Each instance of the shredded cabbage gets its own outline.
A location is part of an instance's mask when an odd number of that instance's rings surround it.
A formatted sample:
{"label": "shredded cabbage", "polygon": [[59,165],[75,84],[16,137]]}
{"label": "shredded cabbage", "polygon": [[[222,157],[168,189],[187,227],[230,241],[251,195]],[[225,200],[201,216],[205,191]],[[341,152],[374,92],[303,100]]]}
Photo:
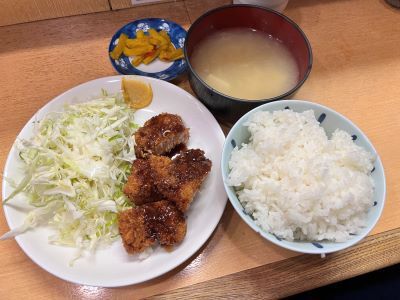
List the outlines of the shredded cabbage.
{"label": "shredded cabbage", "polygon": [[82,104],[67,105],[63,111],[49,114],[39,122],[32,139],[16,141],[20,156],[24,163],[24,178],[15,186],[15,190],[2,202],[5,203],[20,193],[25,194],[29,202],[34,208],[21,226],[3,235],[0,239],[11,238],[32,228],[45,224],[54,227],[56,234],[48,238],[50,243],[78,248],[78,258],[84,250],[94,251],[97,247],[111,243],[119,235],[117,223],[117,212],[130,205],[122,191],[123,185],[127,179],[132,161],[135,159],[133,134],[138,127],[134,122],[134,112],[124,102],[119,94],[110,96],[103,90],[103,96]]}

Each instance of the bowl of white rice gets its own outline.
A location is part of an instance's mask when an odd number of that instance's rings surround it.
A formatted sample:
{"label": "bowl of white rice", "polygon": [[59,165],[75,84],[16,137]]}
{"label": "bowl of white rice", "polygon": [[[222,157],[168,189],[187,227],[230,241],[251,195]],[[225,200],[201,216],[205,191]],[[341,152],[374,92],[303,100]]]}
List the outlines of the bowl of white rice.
{"label": "bowl of white rice", "polygon": [[347,118],[327,107],[307,101],[291,100],[282,100],[262,105],[244,115],[230,130],[224,146],[221,165],[225,189],[234,208],[246,223],[263,237],[271,242],[287,249],[303,253],[324,254],[341,250],[351,246],[363,239],[373,228],[381,215],[384,206],[386,190],[384,170],[379,155],[365,134]]}

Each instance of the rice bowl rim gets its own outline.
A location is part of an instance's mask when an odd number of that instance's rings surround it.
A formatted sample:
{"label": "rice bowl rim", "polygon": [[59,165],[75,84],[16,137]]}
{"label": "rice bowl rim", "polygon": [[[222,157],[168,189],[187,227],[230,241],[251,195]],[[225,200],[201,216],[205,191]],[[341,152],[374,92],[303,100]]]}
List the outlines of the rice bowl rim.
{"label": "rice bowl rim", "polygon": [[[310,254],[320,254],[322,255],[339,251],[352,246],[360,241],[367,236],[376,225],[382,214],[386,198],[386,181],[383,164],[378,153],[373,145],[364,132],[345,116],[326,106],[306,100],[281,100],[267,103],[266,103],[255,108],[244,115],[232,126],[226,138],[223,148],[221,163],[221,169],[223,180],[225,190],[232,205],[243,221],[262,237],[276,245],[296,252]],[[367,219],[367,225],[360,234],[355,235],[350,239],[344,242],[320,241],[287,241],[277,237],[271,233],[265,231],[259,226],[255,222],[245,211],[232,187],[228,186],[226,182],[229,172],[227,169],[231,154],[233,145],[231,143],[236,133],[244,127],[244,123],[255,113],[261,111],[274,111],[286,109],[288,107],[295,112],[303,112],[311,109],[315,111],[317,109],[333,115],[339,120],[338,124],[347,124],[353,131],[357,133],[357,139],[368,145],[369,149],[363,148],[375,155],[374,169],[376,173],[380,173],[378,180],[374,180],[375,186],[373,200],[379,199],[376,206],[370,208]],[[370,216],[371,209],[377,209],[374,216]],[[377,193],[379,181],[380,183],[379,188],[381,192]],[[320,124],[325,130],[324,125]],[[336,127],[340,129],[340,125]]]}

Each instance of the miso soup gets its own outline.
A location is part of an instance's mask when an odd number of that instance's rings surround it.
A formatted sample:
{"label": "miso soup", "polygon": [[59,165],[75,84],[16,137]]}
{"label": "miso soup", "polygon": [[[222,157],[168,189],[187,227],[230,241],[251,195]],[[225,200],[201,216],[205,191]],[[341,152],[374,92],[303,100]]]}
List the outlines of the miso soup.
{"label": "miso soup", "polygon": [[264,33],[249,29],[244,29],[234,28],[214,33],[199,43],[198,47],[194,50],[191,59],[192,66],[198,75],[210,86],[221,93],[237,98],[248,100],[256,100],[269,98],[281,95],[294,87],[298,81],[299,71],[295,60],[289,51],[280,41],[271,36]]}

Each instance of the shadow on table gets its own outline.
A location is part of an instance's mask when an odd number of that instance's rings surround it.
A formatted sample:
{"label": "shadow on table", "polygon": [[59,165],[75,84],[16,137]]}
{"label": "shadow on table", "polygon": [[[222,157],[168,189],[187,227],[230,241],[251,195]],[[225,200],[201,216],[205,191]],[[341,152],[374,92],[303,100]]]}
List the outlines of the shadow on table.
{"label": "shadow on table", "polygon": [[398,288],[400,285],[400,265],[395,265],[390,267],[367,274],[334,284],[324,287],[319,288],[306,292],[286,298],[286,299],[291,300],[325,299],[338,299],[343,300],[350,299],[348,300],[361,299],[365,300],[372,299],[398,299]]}

